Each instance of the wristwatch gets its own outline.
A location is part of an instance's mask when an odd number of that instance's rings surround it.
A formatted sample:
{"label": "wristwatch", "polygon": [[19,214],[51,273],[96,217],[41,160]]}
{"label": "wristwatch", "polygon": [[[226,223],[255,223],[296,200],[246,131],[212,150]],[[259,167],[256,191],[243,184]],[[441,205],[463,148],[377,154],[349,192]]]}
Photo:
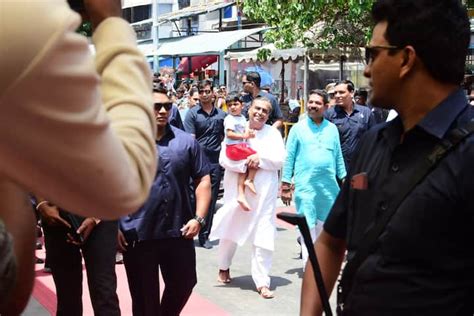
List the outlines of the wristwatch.
{"label": "wristwatch", "polygon": [[193,218],[193,219],[197,221],[200,225],[202,229],[203,225],[204,227],[206,223],[206,220],[203,218],[197,215]]}

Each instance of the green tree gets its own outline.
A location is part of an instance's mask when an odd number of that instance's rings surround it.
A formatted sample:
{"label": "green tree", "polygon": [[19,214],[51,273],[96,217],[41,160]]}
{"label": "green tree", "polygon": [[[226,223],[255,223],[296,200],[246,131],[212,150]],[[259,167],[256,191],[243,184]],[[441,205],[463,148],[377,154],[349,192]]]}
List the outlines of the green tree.
{"label": "green tree", "polygon": [[266,40],[275,44],[277,48],[289,48],[298,45],[323,49],[337,48],[345,50],[365,45],[370,37],[371,31],[370,9],[375,0],[244,0],[237,4],[242,6],[243,13],[250,19],[264,22],[273,29],[266,33]]}

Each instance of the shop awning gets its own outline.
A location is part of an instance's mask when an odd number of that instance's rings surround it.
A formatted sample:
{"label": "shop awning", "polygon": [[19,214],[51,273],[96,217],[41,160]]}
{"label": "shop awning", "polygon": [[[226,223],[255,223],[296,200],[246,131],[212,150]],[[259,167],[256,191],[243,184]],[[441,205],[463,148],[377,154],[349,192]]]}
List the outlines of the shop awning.
{"label": "shop awning", "polygon": [[237,42],[247,37],[269,29],[267,28],[255,28],[253,29],[248,29],[232,31],[220,32],[204,33],[192,36],[181,38],[173,38],[159,44],[156,54],[160,56],[181,56],[204,55],[217,55],[224,51]]}
{"label": "shop awning", "polygon": [[282,60],[286,62],[290,60],[296,61],[304,57],[306,52],[304,48],[278,49],[272,44],[268,44],[256,49],[250,51],[240,52],[229,52],[226,56],[227,59],[236,60],[239,62],[246,62],[257,61],[257,54],[260,49],[270,49],[271,53],[267,61],[277,61]]}

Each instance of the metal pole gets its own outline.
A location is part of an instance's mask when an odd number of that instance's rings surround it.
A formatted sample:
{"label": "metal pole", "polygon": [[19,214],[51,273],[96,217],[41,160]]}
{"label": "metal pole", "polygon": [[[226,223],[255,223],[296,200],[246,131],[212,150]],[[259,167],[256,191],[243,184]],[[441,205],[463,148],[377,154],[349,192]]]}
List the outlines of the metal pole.
{"label": "metal pole", "polygon": [[153,70],[156,74],[159,70],[159,57],[157,53],[159,42],[159,34],[158,13],[158,0],[153,0],[152,5],[152,29],[153,51]]}
{"label": "metal pole", "polygon": [[306,247],[308,251],[309,258],[313,269],[315,281],[317,286],[324,313],[328,316],[332,316],[332,311],[330,307],[328,295],[326,290],[321,271],[319,263],[315,252],[314,247],[308,225],[305,216],[301,214],[297,214],[285,212],[280,212],[282,213],[277,214],[277,217],[293,225],[297,225],[303,237],[304,242]]}
{"label": "metal pole", "polygon": [[224,83],[224,79],[225,81],[224,74],[225,67],[224,60],[224,51],[222,51],[219,53],[218,62],[219,80],[219,85],[225,84]]}
{"label": "metal pole", "polygon": [[309,63],[309,58],[306,53],[307,53],[305,50],[304,59],[304,71],[303,94],[304,92],[303,98],[303,102],[304,102],[301,108],[300,114],[302,114],[305,112],[305,108],[307,103],[308,87]]}

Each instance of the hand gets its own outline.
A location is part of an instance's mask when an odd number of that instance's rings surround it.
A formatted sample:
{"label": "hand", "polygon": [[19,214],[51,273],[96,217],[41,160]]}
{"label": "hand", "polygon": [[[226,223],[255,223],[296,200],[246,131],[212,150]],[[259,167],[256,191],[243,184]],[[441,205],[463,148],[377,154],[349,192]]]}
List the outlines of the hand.
{"label": "hand", "polygon": [[259,164],[260,160],[258,154],[254,154],[247,157],[247,159],[246,164],[248,168],[258,169],[259,168]]}
{"label": "hand", "polygon": [[84,244],[92,231],[97,224],[93,218],[86,218],[81,224],[79,228],[77,229],[76,233],[82,236],[82,242],[77,241],[69,232],[67,235],[68,239],[67,241],[78,246]]}
{"label": "hand", "polygon": [[244,134],[244,139],[248,139],[256,137],[255,136],[255,130],[253,129],[247,129]]}
{"label": "hand", "polygon": [[292,189],[290,186],[286,186],[282,185],[280,189],[280,196],[282,201],[286,206],[290,206],[292,198]]}
{"label": "hand", "polygon": [[42,217],[42,219],[47,225],[52,226],[63,226],[71,229],[71,225],[59,215],[59,211],[58,207],[47,203],[43,203],[39,208],[39,211]]}
{"label": "hand", "polygon": [[122,17],[121,0],[84,0],[84,4],[87,16],[91,22],[94,29],[96,29],[102,21],[110,17]]}
{"label": "hand", "polygon": [[181,229],[181,230],[183,233],[183,237],[187,239],[193,239],[199,232],[201,228],[201,226],[197,220],[193,219],[190,219]]}
{"label": "hand", "polygon": [[128,244],[124,236],[124,235],[120,229],[118,231],[117,240],[118,250],[122,252],[126,252]]}

